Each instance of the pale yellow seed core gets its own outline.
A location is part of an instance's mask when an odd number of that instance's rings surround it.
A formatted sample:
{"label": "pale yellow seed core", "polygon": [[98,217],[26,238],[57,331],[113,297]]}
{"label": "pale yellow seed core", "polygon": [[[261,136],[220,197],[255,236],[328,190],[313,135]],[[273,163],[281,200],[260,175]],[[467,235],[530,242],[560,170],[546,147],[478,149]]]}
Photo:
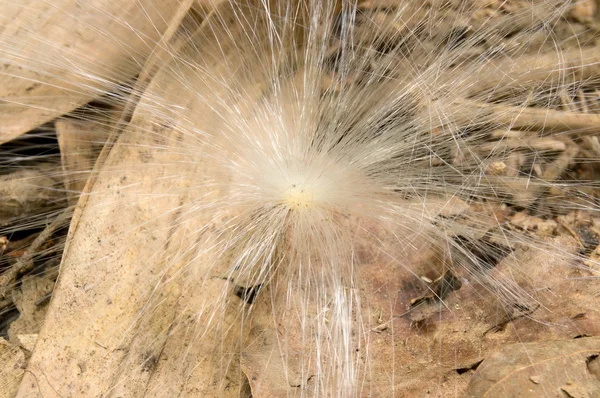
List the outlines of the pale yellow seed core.
{"label": "pale yellow seed core", "polygon": [[286,205],[292,210],[298,210],[309,207],[313,201],[313,193],[311,189],[304,186],[293,185],[283,192],[283,200]]}

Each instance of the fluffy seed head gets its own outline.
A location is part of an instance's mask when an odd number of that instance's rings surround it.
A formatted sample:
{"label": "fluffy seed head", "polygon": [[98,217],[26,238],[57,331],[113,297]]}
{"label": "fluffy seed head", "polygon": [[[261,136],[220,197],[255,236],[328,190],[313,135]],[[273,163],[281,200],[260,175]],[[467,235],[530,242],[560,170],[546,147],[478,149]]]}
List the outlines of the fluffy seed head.
{"label": "fluffy seed head", "polygon": [[[404,372],[406,363],[395,363],[395,349],[411,354],[405,338],[413,333],[412,322],[426,324],[432,311],[441,318],[451,312],[443,307],[453,292],[477,286],[482,297],[499,303],[496,311],[514,319],[516,309],[535,307],[538,291],[526,271],[515,266],[499,270],[495,267],[522,245],[552,250],[526,228],[516,229],[505,220],[519,210],[545,218],[573,205],[554,191],[584,185],[568,170],[577,150],[573,136],[553,112],[563,90],[579,84],[553,39],[552,25],[566,13],[559,1],[536,1],[510,14],[502,7],[492,10],[503,17],[488,18],[488,1],[406,1],[387,8],[345,1],[230,1],[216,8],[200,25],[190,11],[167,44],[145,34],[156,50],[139,82],[131,88],[132,96],[116,95],[111,72],[89,71],[68,53],[51,59],[52,67],[76,75],[80,92],[105,94],[110,101],[136,108],[123,118],[117,141],[108,146],[110,154],[98,164],[89,195],[84,196],[78,229],[64,258],[66,285],[98,290],[57,295],[57,311],[72,311],[64,316],[91,320],[80,331],[87,340],[109,345],[110,361],[96,348],[72,347],[73,331],[47,326],[56,356],[66,352],[67,374],[77,374],[77,357],[108,370],[96,380],[99,391],[125,395],[141,385],[147,391],[168,397],[173,384],[201,386],[192,393],[244,393],[244,379],[251,382],[258,397],[266,374],[278,380],[286,388],[264,394],[350,397],[397,392],[396,372]],[[90,272],[68,273],[82,264],[102,275],[119,275],[113,283],[87,282]],[[157,360],[158,371],[148,372],[145,364],[163,354],[176,360],[168,370]],[[127,314],[90,310],[85,304],[107,301]],[[32,63],[7,41],[15,69]],[[587,210],[598,209],[592,193],[580,191]],[[169,351],[177,339],[186,342],[182,353]],[[138,58],[123,68],[125,85]],[[379,356],[392,357],[392,370],[381,365]],[[115,330],[99,339],[106,321]],[[563,259],[579,257],[552,248]],[[126,56],[134,50],[120,39]],[[44,65],[39,59],[29,67],[34,71]],[[410,301],[420,294],[422,308]],[[594,73],[583,62],[581,73]],[[34,356],[35,366],[45,361]]]}

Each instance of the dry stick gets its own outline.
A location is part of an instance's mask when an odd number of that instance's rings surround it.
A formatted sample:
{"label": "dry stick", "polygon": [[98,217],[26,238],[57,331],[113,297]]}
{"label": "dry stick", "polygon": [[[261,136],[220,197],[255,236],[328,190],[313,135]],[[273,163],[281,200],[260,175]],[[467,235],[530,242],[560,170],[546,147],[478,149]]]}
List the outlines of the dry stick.
{"label": "dry stick", "polygon": [[578,136],[587,135],[595,135],[600,134],[600,114],[589,114],[574,112],[565,112],[547,109],[526,107],[511,106],[496,104],[486,104],[470,100],[460,100],[455,103],[456,111],[450,114],[455,115],[459,118],[463,117],[471,119],[486,118],[500,124],[509,126],[516,129],[521,128],[531,128],[543,131],[563,132]]}
{"label": "dry stick", "polygon": [[0,298],[6,298],[8,294],[12,289],[13,285],[12,284],[18,275],[33,268],[33,258],[37,253],[38,249],[46,242],[57,229],[64,225],[67,220],[71,217],[73,210],[70,206],[59,214],[34,240],[25,252],[16,263],[12,266],[10,270],[0,276]]}
{"label": "dry stick", "polygon": [[572,141],[568,139],[565,139],[566,150],[561,153],[554,161],[547,166],[542,175],[541,178],[547,181],[553,181],[558,179],[563,173],[567,168],[569,164],[578,153],[580,148]]}
{"label": "dry stick", "polygon": [[473,87],[471,92],[476,93],[491,90],[496,94],[520,87],[542,84],[546,86],[582,81],[595,76],[600,76],[600,46],[544,54],[525,55],[513,58],[489,62],[476,73],[486,77],[479,80],[478,85]]}
{"label": "dry stick", "polygon": [[518,139],[510,139],[512,138],[505,139],[499,142],[492,142],[484,144],[478,146],[478,151],[487,152],[510,150],[524,148],[532,148],[541,151],[564,151],[566,148],[566,144],[559,140],[554,139],[550,137],[534,137],[536,138]]}
{"label": "dry stick", "polygon": [[[453,113],[457,120],[468,119],[475,120],[479,119],[486,120],[492,120],[497,123],[507,126],[512,129],[524,128],[537,130],[541,132],[563,132],[569,135],[581,136],[586,135],[596,135],[600,133],[600,115],[575,112],[567,112],[522,106],[523,107],[484,103],[461,99],[454,105],[457,112]],[[544,172],[540,179],[548,182],[556,180],[562,173],[579,150],[577,146],[566,136],[561,140],[550,139],[548,142],[546,137],[531,138],[534,147],[538,144],[544,144],[538,149],[557,150],[563,152]],[[503,181],[505,185],[513,187],[514,191],[528,192],[527,196],[520,199],[521,205],[527,205],[544,192],[548,187],[538,186],[528,191],[524,190],[519,186],[529,186],[529,179],[520,179],[509,181]],[[497,148],[504,149],[512,148],[508,140],[500,144],[496,143],[482,146],[484,150],[490,151]]]}

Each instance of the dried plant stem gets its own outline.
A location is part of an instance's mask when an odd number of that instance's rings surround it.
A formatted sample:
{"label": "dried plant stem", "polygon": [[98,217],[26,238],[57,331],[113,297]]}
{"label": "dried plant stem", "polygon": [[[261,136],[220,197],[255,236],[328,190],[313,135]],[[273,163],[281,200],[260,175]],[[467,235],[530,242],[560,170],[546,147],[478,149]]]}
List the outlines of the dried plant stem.
{"label": "dried plant stem", "polygon": [[0,298],[5,298],[11,289],[14,281],[18,275],[33,268],[33,257],[37,254],[38,250],[50,237],[56,230],[65,224],[67,220],[71,217],[73,210],[70,206],[59,214],[36,238],[31,244],[24,255],[14,264],[9,271],[0,276]]}
{"label": "dried plant stem", "polygon": [[480,117],[483,112],[487,113],[486,117],[498,124],[509,126],[512,129],[534,129],[546,132],[563,132],[578,136],[587,135],[595,135],[600,133],[600,115],[575,112],[564,112],[550,109],[510,106],[506,105],[483,103],[470,100],[461,100],[456,103],[458,109],[461,109],[454,114],[459,118],[463,117],[473,119]]}

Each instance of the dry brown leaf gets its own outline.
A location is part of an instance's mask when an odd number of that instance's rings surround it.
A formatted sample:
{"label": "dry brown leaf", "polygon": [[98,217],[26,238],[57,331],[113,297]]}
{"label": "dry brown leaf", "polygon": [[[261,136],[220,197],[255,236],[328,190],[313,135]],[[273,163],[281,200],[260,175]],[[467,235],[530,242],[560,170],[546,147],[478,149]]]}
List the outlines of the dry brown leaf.
{"label": "dry brown leaf", "polygon": [[[491,355],[479,366],[470,383],[466,393],[467,397],[511,398],[522,397],[558,396],[569,397],[600,397],[600,374],[594,373],[600,358],[600,337],[569,340],[514,344],[506,347]],[[558,394],[562,390],[566,395]]]}
{"label": "dry brown leaf", "polygon": [[19,170],[9,174],[0,176],[0,226],[6,226],[16,220],[50,212],[63,207],[66,203],[58,164],[41,164],[36,167]]}
{"label": "dry brown leaf", "polygon": [[56,132],[61,153],[62,166],[64,173],[64,185],[67,190],[69,204],[74,205],[82,192],[89,176],[94,167],[95,162],[111,131],[113,121],[107,117],[97,120],[86,120],[64,119],[55,122]]}
{"label": "dry brown leaf", "polygon": [[[92,194],[77,203],[80,209],[75,215],[50,309],[18,395],[22,397],[49,395],[98,397],[110,392],[120,397],[189,395],[207,397],[236,397],[247,388],[239,378],[239,341],[238,308],[211,308],[228,283],[220,279],[206,279],[208,265],[213,266],[208,252],[195,259],[196,253],[185,250],[195,247],[195,231],[208,222],[201,217],[182,218],[181,213],[209,188],[198,186],[196,179],[204,165],[191,153],[181,150],[166,151],[162,148],[198,148],[197,136],[180,133],[190,129],[181,125],[192,123],[197,129],[215,127],[210,111],[199,107],[197,94],[172,83],[183,80],[201,90],[206,83],[199,79],[194,70],[178,64],[168,66],[157,73],[137,107],[130,124],[113,147],[93,183]],[[156,114],[153,99],[158,96],[172,105],[171,110]],[[200,338],[210,320],[205,318],[215,313],[220,316],[217,328]],[[200,58],[204,51],[196,40],[184,54]],[[236,338],[223,342],[223,335],[229,328]],[[228,349],[223,353],[216,341]],[[189,113],[181,114],[180,109],[188,109]],[[191,65],[199,63],[195,57]],[[212,95],[226,95],[210,91]],[[176,79],[171,72],[178,72]]]}
{"label": "dry brown leaf", "polygon": [[37,333],[33,333],[31,334],[20,334],[16,336],[16,340],[18,341],[18,345],[24,349],[30,352],[33,352],[35,345],[37,341],[38,335]]}
{"label": "dry brown leaf", "polygon": [[25,371],[25,363],[26,365],[25,355],[19,347],[11,344],[2,338],[0,338],[0,398],[11,398],[15,396],[20,382]]}
{"label": "dry brown leaf", "polygon": [[90,101],[100,93],[115,90],[118,83],[127,82],[136,75],[167,27],[168,22],[178,8],[179,0],[152,0],[145,2],[143,9],[135,0],[116,0],[108,2],[100,0],[57,0],[52,3],[34,0],[15,1],[11,0],[1,0],[0,29],[0,48],[3,54],[3,67],[0,73],[0,143],[6,142],[44,123],[70,111]]}
{"label": "dry brown leaf", "polygon": [[[38,305],[40,299],[52,291],[54,281],[49,278],[34,276],[23,277],[20,289],[12,290],[12,299],[20,314],[18,319],[12,322],[8,331],[9,341],[14,344],[21,344],[25,349],[25,344],[29,345],[28,350],[32,348],[30,344],[31,335],[37,334],[40,330],[47,311],[47,305]],[[20,335],[28,335],[21,341]]]}
{"label": "dry brown leaf", "polygon": [[[282,331],[281,325],[290,325],[280,319],[274,320],[272,316],[272,303],[264,297],[270,298],[269,292],[263,292],[252,311],[250,331],[244,343],[241,359],[241,368],[248,380],[252,393],[252,397],[259,398],[266,398],[312,396],[310,392],[314,389],[313,369],[306,369],[302,372],[303,344],[300,324]],[[283,335],[287,336],[283,346],[279,337]],[[294,297],[295,300],[301,297]],[[280,316],[285,317],[285,313]]]}
{"label": "dry brown leaf", "polygon": [[[528,286],[540,286],[534,281],[545,280],[545,289],[534,294],[536,302],[526,297],[513,308],[508,308],[497,300],[497,292],[473,282],[465,275],[460,275],[463,284],[427,315],[422,315],[416,323],[408,310],[413,299],[428,294],[427,283],[400,266],[391,266],[374,257],[373,262],[359,266],[363,283],[361,295],[363,320],[363,330],[368,330],[369,351],[361,351],[362,364],[369,364],[360,378],[365,392],[374,397],[411,397],[418,396],[445,397],[450,390],[459,396],[465,392],[471,376],[479,363],[496,350],[509,344],[520,342],[533,342],[571,338],[583,335],[593,336],[600,334],[600,313],[597,307],[597,280],[579,280],[589,275],[588,271],[574,269],[567,258],[578,246],[570,236],[549,239],[547,243],[564,249],[566,258],[557,258],[542,247],[517,250],[514,257],[507,257],[492,270],[496,278],[514,277],[514,281],[528,290]],[[294,352],[301,353],[304,344],[299,337],[300,325],[295,328],[288,322],[278,322],[272,319],[270,303],[259,301],[253,311],[251,332],[242,355],[242,368],[249,380],[256,398],[280,396],[292,386],[310,396],[313,381],[308,371],[302,379],[299,364],[294,362]],[[404,258],[419,275],[432,267],[431,261],[438,256],[426,242],[413,242],[414,248],[403,253]],[[285,370],[281,365],[286,352],[288,364]],[[545,308],[545,304],[551,304],[552,311]],[[316,312],[316,308],[301,309]]]}

